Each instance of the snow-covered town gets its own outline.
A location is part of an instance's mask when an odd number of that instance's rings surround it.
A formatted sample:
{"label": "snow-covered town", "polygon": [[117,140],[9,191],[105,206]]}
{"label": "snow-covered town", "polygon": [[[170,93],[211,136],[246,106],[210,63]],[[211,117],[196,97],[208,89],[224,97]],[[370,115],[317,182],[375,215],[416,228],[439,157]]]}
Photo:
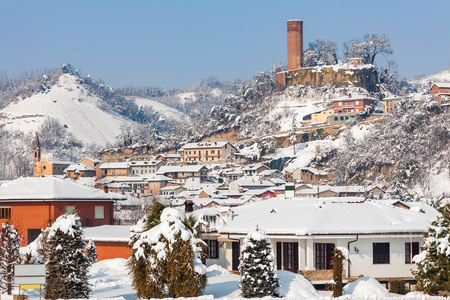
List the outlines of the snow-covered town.
{"label": "snow-covered town", "polygon": [[[74,48],[48,50],[51,59],[73,59],[74,65],[62,61],[55,69],[44,68],[14,76],[0,71],[0,299],[12,300],[43,299],[114,299],[123,300],[173,298],[206,300],[256,298],[275,299],[450,299],[450,78],[449,57],[428,54],[427,59],[439,58],[438,68],[424,75],[405,73],[395,59],[409,67],[414,62],[401,60],[414,48],[397,33],[409,33],[409,26],[369,26],[353,17],[364,12],[357,7],[358,14],[331,3],[337,12],[315,15],[317,5],[287,1],[301,20],[291,18],[280,5],[268,4],[264,16],[274,29],[231,24],[226,29],[201,11],[206,8],[194,2],[190,8],[176,2],[170,10],[162,3],[142,3],[142,10],[130,4],[91,5],[99,21],[91,23],[74,3],[54,4],[53,0],[39,8],[30,2],[35,11],[55,11],[55,16],[39,17],[40,22],[64,21],[64,32],[82,30],[87,36],[73,35],[73,41],[60,40]],[[92,36],[92,49],[103,49],[96,42],[100,37],[85,28],[102,28],[100,20],[111,26],[125,26],[115,31],[121,36],[148,34],[141,24],[150,22],[171,39],[152,38],[162,46],[153,64],[141,56],[136,43],[117,42],[88,61],[73,56],[78,43]],[[247,74],[228,63],[237,72],[233,80],[223,80],[203,74],[186,88],[156,87],[165,76],[176,86],[187,67],[179,61],[198,60],[189,77],[203,64],[218,63],[214,70],[227,70],[227,57],[233,61],[246,57],[243,68],[251,62],[246,53],[257,60],[257,71]],[[138,59],[139,78],[150,76],[143,84],[128,72],[101,67],[102,73],[95,70],[102,60],[108,61],[109,53],[131,60]],[[197,32],[208,31],[212,57],[202,52],[200,56],[189,58]],[[225,42],[213,49],[218,36],[247,31],[238,51],[225,50]],[[245,49],[243,41],[255,43],[260,40],[270,41],[270,67],[255,50]],[[241,4],[245,23],[256,22],[253,1]],[[228,17],[232,4],[212,3],[206,7],[217,10],[217,18]],[[19,14],[12,2],[0,10],[0,23]],[[426,31],[416,30],[417,35],[445,36],[445,32],[425,23]],[[126,81],[113,82],[112,72],[136,81],[133,86]],[[154,19],[141,16],[144,8],[162,14]],[[436,0],[442,7],[437,14],[450,10],[449,2]],[[397,11],[399,4],[381,0],[384,6]],[[410,8],[418,14],[423,4],[413,1]],[[402,23],[410,19],[408,11],[397,14]],[[84,74],[74,63],[88,70],[92,64],[93,76]],[[103,9],[118,17],[113,21],[103,15]],[[172,44],[181,49],[184,41],[185,53],[173,52]],[[9,65],[0,50],[0,67]],[[77,26],[65,21],[83,16]],[[28,37],[27,31],[17,27],[16,32]],[[181,16],[172,20],[172,10]],[[20,58],[11,60],[18,68]],[[334,18],[338,12],[348,18]],[[114,83],[105,83],[99,74]],[[183,27],[196,29],[185,33]],[[385,22],[396,24],[393,17]]]}

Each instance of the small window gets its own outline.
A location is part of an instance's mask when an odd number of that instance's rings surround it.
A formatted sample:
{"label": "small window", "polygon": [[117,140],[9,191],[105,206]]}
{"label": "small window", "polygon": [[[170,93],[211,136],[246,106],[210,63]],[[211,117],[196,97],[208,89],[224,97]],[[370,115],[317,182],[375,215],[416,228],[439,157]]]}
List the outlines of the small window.
{"label": "small window", "polygon": [[413,242],[411,243],[405,243],[405,263],[412,263],[412,259],[415,255],[419,254],[419,243],[417,242]]}
{"label": "small window", "polygon": [[211,154],[215,154],[215,150],[211,150]]}
{"label": "small window", "polygon": [[389,264],[390,262],[390,244],[388,243],[373,243],[373,264]]}
{"label": "small window", "polygon": [[205,242],[207,245],[206,253],[208,258],[211,259],[218,259],[219,257],[219,242],[216,240],[205,240]]}
{"label": "small window", "polygon": [[355,105],[359,105],[359,101],[355,101]]}
{"label": "small window", "polygon": [[95,206],[95,219],[104,219],[104,206]]}
{"label": "small window", "polygon": [[0,219],[11,219],[11,208],[9,207],[1,207],[0,210]]}
{"label": "small window", "polygon": [[27,243],[28,245],[38,238],[39,234],[40,236],[41,230],[42,229],[28,229],[27,234],[28,232],[28,241]]}
{"label": "small window", "polygon": [[338,117],[334,117],[334,120],[337,121],[338,121]]}
{"label": "small window", "polygon": [[76,206],[74,205],[66,205],[65,208],[65,213],[70,214],[72,214],[76,212]]}

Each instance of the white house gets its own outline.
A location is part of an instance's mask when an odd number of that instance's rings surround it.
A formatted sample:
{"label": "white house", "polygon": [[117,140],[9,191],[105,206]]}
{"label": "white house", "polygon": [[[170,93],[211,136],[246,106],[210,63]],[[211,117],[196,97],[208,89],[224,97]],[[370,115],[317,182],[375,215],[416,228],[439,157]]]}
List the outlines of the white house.
{"label": "white house", "polygon": [[345,265],[345,277],[354,279],[361,275],[373,277],[381,281],[388,281],[394,279],[413,280],[411,269],[416,269],[411,259],[418,251],[423,242],[423,235],[432,220],[436,219],[437,214],[436,210],[420,202],[401,206],[394,206],[392,201],[366,201],[359,197],[307,199],[286,199],[282,196],[238,207],[217,209],[211,208],[195,211],[196,216],[208,215],[208,220],[213,220],[205,230],[203,235],[212,249],[213,256],[206,260],[207,265],[218,264],[230,270],[237,270],[239,262],[240,246],[248,231],[257,227],[265,231],[271,240],[275,255],[277,268],[294,272],[301,272],[315,284],[328,282],[332,278],[331,259],[333,250],[338,246],[348,249],[351,263]]}

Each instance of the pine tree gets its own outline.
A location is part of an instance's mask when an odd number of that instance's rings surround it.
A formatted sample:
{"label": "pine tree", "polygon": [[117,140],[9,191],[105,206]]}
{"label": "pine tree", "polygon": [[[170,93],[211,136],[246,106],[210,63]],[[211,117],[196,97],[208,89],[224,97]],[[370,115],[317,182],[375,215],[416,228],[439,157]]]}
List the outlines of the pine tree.
{"label": "pine tree", "polygon": [[424,245],[420,254],[414,257],[414,260],[417,265],[418,269],[414,274],[420,289],[430,294],[435,294],[439,291],[450,291],[450,203],[445,206],[438,208],[440,214],[436,220],[432,222],[428,230],[424,236]]}
{"label": "pine tree", "polygon": [[88,258],[91,265],[97,262],[98,262],[98,256],[96,250],[96,246],[93,240],[89,240],[88,244],[86,246],[86,254]]}
{"label": "pine tree", "polygon": [[14,265],[20,263],[21,257],[19,250],[21,246],[22,238],[18,237],[18,233],[14,226],[6,223],[2,223],[2,229],[0,233],[1,244],[0,245],[0,291],[5,292],[10,296],[12,292],[12,287],[14,279]]}
{"label": "pine tree", "polygon": [[[195,233],[186,224],[186,215],[181,211],[171,208],[166,208],[159,215],[157,207],[145,221],[150,228],[132,239],[132,254],[128,263],[129,273],[132,280],[132,285],[136,291],[139,298],[188,297],[200,296],[206,285],[206,268],[201,262],[201,241],[196,238]],[[160,222],[155,219],[160,215]]]}
{"label": "pine tree", "polygon": [[246,298],[272,296],[276,294],[277,289],[279,286],[279,281],[275,272],[274,257],[270,240],[265,234],[265,233],[257,228],[255,230],[249,233],[244,240],[242,251],[240,258],[239,272],[240,274],[240,282],[239,286],[242,292],[242,296]]}
{"label": "pine tree", "polygon": [[47,247],[48,245],[48,253],[46,261],[47,266],[46,275],[46,283],[45,298],[50,299],[59,299],[88,298],[91,291],[88,282],[88,270],[91,265],[87,256],[83,250],[87,246],[83,240],[83,232],[78,214],[64,214],[57,219],[53,224],[48,234]]}

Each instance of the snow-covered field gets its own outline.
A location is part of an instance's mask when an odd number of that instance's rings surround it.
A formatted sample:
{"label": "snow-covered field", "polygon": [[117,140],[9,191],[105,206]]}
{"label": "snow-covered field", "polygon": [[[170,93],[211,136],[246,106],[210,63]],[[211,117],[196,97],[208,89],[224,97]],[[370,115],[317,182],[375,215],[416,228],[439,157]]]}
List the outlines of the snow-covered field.
{"label": "snow-covered field", "polygon": [[[136,295],[130,285],[130,281],[126,269],[126,259],[116,259],[104,260],[94,264],[90,272],[90,277],[89,281],[93,291],[90,299],[117,299],[132,300],[137,299]],[[399,300],[412,299],[431,300],[449,299],[444,297],[431,297],[417,292],[413,292],[403,296],[395,294],[391,294],[381,285],[375,280],[368,277],[364,277],[357,281],[348,285],[344,294],[340,299],[379,299]],[[193,299],[213,299],[217,298],[226,299],[240,299],[240,291],[238,287],[239,281],[239,275],[232,274],[226,270],[216,265],[207,268],[208,284],[204,292],[204,296]],[[316,291],[309,281],[306,280],[303,276],[286,271],[277,271],[280,282],[279,295],[285,299],[321,299],[326,300],[331,299],[331,292]],[[39,299],[39,290],[22,290],[20,294],[27,294],[29,299]],[[1,295],[1,300],[12,300],[12,296]],[[264,299],[271,299],[269,296]]]}
{"label": "snow-covered field", "polygon": [[36,94],[26,99],[9,105],[0,111],[6,118],[0,118],[0,127],[4,124],[6,130],[18,130],[27,133],[36,131],[47,118],[56,118],[62,125],[66,125],[68,131],[72,133],[74,137],[87,144],[95,144],[102,146],[115,143],[117,135],[120,133],[120,127],[128,121],[113,112],[108,113],[100,109],[97,105],[100,99],[90,95],[88,91],[81,85],[77,84],[75,76],[67,74],[62,74],[58,81],[48,92]]}

